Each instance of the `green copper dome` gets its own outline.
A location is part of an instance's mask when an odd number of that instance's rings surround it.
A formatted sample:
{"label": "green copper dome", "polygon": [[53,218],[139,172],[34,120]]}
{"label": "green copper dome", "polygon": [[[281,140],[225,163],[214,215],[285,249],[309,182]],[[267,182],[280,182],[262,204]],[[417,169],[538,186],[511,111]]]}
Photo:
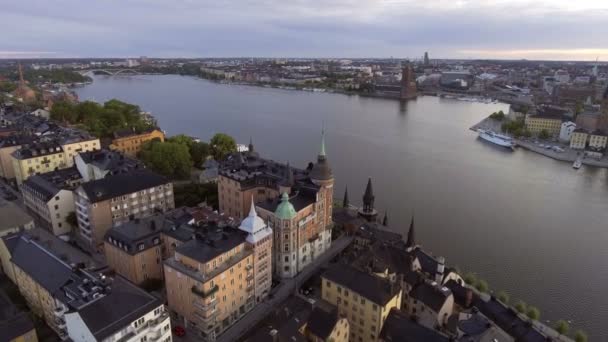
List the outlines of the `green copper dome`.
{"label": "green copper dome", "polygon": [[291,220],[298,214],[293,206],[289,201],[289,197],[287,193],[283,193],[281,199],[281,203],[278,205],[276,211],[275,209],[275,214],[277,218],[284,220]]}

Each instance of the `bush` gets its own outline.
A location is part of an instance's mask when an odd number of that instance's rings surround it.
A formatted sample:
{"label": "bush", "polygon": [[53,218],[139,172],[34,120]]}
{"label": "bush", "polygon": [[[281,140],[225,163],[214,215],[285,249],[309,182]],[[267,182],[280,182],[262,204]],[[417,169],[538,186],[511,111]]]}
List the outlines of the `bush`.
{"label": "bush", "polygon": [[217,209],[219,205],[218,200],[218,186],[214,183],[208,183],[206,184],[192,184],[176,186],[174,188],[174,198],[176,207],[185,206],[192,207],[206,201],[208,205],[214,207],[212,208]]}
{"label": "bush", "polygon": [[583,331],[579,330],[578,330],[575,335],[575,341],[578,342],[587,342],[588,340],[587,336]]}
{"label": "bush", "polygon": [[567,333],[569,329],[569,324],[564,320],[559,320],[556,322],[555,329],[559,334],[563,335],[567,334]]}
{"label": "bush", "polygon": [[144,162],[147,167],[165,176],[177,179],[185,179],[189,177],[192,164],[188,148],[187,146],[178,143],[170,142],[151,141],[143,144],[142,149],[139,155],[140,159]]}
{"label": "bush", "polygon": [[541,139],[546,139],[550,138],[550,135],[548,131],[544,129],[542,130],[541,130],[538,136]]}
{"label": "bush", "polygon": [[505,304],[508,304],[510,298],[509,297],[508,293],[507,293],[504,291],[499,291],[497,295],[498,300]]}
{"label": "bush", "polygon": [[465,273],[463,280],[464,278],[465,283],[466,283],[473,286],[477,283],[477,278],[475,274],[470,272],[466,274]]}
{"label": "bush", "polygon": [[526,312],[527,307],[526,303],[520,300],[514,306],[517,311],[522,314]]}
{"label": "bush", "polygon": [[485,293],[487,293],[487,292],[489,288],[488,284],[485,280],[481,279],[480,278],[475,286],[476,287],[478,291]]}
{"label": "bush", "polygon": [[499,121],[502,121],[505,117],[505,115],[503,111],[501,110],[502,111],[492,113],[489,117],[492,119]]}
{"label": "bush", "polygon": [[539,309],[533,306],[530,306],[528,309],[526,314],[530,319],[534,320],[538,320],[540,317],[540,313]]}

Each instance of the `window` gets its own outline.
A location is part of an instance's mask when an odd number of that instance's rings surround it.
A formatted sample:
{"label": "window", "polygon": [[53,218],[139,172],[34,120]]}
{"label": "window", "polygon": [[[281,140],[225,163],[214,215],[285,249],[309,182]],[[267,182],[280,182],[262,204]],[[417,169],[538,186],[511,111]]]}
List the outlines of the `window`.
{"label": "window", "polygon": [[373,311],[377,311],[377,307],[378,308],[376,304],[374,304],[372,305]]}
{"label": "window", "polygon": [[285,262],[288,262],[289,260],[289,256],[285,256],[284,260],[285,258]]}
{"label": "window", "polygon": [[143,243],[140,243],[138,246],[138,248],[140,251],[145,249],[143,248],[145,247]]}

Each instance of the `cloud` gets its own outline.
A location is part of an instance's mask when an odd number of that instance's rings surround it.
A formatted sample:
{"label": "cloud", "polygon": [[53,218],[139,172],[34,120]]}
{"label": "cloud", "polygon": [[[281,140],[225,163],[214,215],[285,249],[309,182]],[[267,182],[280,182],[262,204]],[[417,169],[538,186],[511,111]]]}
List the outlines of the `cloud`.
{"label": "cloud", "polygon": [[0,35],[0,45],[5,49],[31,55],[36,51],[55,51],[57,56],[80,56],[121,57],[145,55],[162,57],[259,56],[280,57],[291,56],[314,57],[416,57],[427,51],[435,58],[466,57],[503,58],[595,59],[595,55],[605,55],[601,45],[608,34],[608,26],[604,23],[608,15],[608,1],[532,0],[422,0],[228,0],[219,1],[203,0],[55,0],[51,3],[41,0],[1,1],[3,5],[0,14],[0,31],[12,33]]}

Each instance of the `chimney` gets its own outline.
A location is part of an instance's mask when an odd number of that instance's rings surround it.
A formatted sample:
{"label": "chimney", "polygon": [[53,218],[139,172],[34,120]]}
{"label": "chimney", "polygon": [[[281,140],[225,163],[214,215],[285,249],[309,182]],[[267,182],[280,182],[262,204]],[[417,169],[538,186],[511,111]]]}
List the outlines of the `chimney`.
{"label": "chimney", "polygon": [[150,222],[150,229],[153,231],[157,230],[156,229],[156,222],[153,218]]}

